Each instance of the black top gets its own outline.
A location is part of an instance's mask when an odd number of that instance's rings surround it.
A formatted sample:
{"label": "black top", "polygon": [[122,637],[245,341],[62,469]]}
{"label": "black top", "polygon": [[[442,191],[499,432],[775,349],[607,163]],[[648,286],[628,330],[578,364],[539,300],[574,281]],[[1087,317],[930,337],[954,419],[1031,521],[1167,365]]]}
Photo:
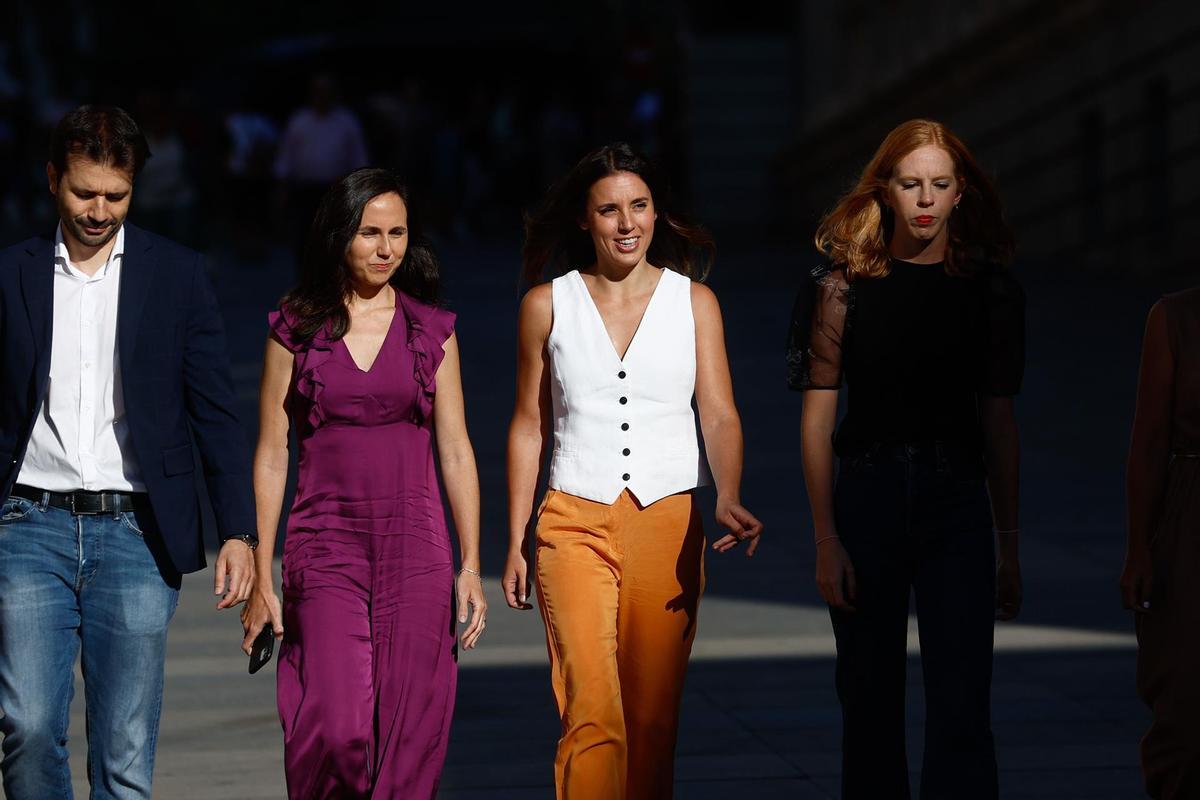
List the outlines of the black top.
{"label": "black top", "polygon": [[819,267],[798,294],[791,324],[787,355],[790,389],[839,389],[844,380],[848,387],[847,411],[834,439],[838,455],[860,451],[875,443],[950,442],[976,451],[983,444],[978,405],[979,396],[1012,396],[1019,392],[1024,366],[1024,293],[1014,277],[1002,267],[981,266],[968,276],[948,276],[943,263],[923,265],[893,259],[888,276],[848,281],[844,267]]}

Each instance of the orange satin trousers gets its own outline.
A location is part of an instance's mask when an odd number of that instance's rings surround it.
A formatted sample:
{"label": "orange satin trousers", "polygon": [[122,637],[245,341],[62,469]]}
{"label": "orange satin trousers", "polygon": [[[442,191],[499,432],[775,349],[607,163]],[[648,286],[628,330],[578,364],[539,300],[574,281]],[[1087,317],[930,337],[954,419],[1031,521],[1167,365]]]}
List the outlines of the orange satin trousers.
{"label": "orange satin trousers", "polygon": [[611,507],[551,489],[543,502],[537,526],[537,593],[547,633],[553,688],[563,726],[555,763],[558,800],[663,800],[672,797],[674,749],[685,670],[696,630],[699,598],[703,590],[704,534],[691,492],[675,494],[643,508],[626,490]]}

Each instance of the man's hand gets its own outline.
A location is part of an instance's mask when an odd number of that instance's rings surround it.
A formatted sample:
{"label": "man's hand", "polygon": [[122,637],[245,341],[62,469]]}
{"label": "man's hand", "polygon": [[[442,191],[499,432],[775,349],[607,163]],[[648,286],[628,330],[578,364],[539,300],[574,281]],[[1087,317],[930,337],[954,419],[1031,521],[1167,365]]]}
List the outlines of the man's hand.
{"label": "man's hand", "polygon": [[231,539],[223,544],[219,552],[215,571],[214,594],[222,597],[215,607],[218,609],[230,608],[248,599],[256,581],[253,550],[243,540]]}

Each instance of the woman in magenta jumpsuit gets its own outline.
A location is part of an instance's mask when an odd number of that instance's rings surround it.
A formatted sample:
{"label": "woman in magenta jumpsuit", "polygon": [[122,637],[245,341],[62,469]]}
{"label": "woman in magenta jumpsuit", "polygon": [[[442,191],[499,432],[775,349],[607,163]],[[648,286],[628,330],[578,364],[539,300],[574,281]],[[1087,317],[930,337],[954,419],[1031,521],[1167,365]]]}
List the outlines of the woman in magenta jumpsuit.
{"label": "woman in magenta jumpsuit", "polygon": [[[317,212],[305,251],[303,280],[272,315],[261,389],[260,436],[253,466],[258,515],[257,587],[243,615],[246,650],[265,623],[282,639],[277,682],[289,798],[433,798],[445,756],[456,682],[455,598],[460,624],[474,611],[462,637],[463,647],[472,648],[483,630],[486,608],[479,576],[477,475],[464,417],[454,315],[436,307],[438,267],[431,251],[412,231],[407,192],[390,171],[366,168],[352,173],[330,189]],[[299,444],[299,476],[284,543],[282,609],[272,587],[271,559],[287,473],[289,427]],[[457,578],[433,457],[434,441],[462,553]]]}

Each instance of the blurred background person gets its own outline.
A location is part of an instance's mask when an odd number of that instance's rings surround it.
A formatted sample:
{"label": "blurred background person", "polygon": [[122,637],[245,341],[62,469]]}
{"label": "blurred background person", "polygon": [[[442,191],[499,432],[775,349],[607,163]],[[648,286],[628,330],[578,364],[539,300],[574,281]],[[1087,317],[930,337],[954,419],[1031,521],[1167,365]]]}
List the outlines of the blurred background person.
{"label": "blurred background person", "polygon": [[351,171],[367,165],[368,161],[366,142],[357,114],[340,104],[337,84],[330,75],[317,75],[312,79],[308,104],[294,112],[287,121],[275,160],[274,173],[283,193],[281,202],[289,230],[299,251],[319,202],[332,182]]}
{"label": "blurred background person", "polygon": [[261,235],[262,210],[268,206],[274,181],[272,165],[281,134],[280,128],[265,109],[244,95],[234,103],[222,120],[226,142],[225,165],[225,196],[228,209],[228,220],[236,243],[240,248],[252,247]]}
{"label": "blurred background person", "polygon": [[138,105],[147,141],[153,155],[139,176],[134,209],[148,228],[194,246],[197,193],[194,184],[188,150],[178,128],[175,112],[170,100],[159,92],[148,91],[142,93]]}

